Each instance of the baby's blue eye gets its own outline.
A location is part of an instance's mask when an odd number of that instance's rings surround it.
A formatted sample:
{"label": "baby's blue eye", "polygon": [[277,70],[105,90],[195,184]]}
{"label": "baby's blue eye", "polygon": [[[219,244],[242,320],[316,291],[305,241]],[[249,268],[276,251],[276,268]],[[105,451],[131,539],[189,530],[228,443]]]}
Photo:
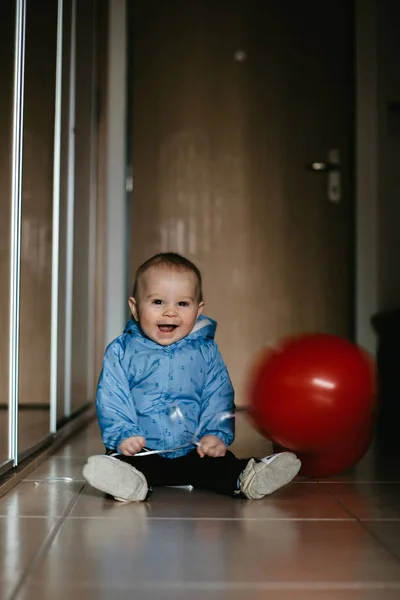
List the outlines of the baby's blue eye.
{"label": "baby's blue eye", "polygon": [[163,302],[163,301],[159,299],[154,299],[152,303],[157,305],[161,305]]}
{"label": "baby's blue eye", "polygon": [[189,306],[189,303],[185,301],[181,301],[183,302],[179,302],[179,306],[185,307]]}

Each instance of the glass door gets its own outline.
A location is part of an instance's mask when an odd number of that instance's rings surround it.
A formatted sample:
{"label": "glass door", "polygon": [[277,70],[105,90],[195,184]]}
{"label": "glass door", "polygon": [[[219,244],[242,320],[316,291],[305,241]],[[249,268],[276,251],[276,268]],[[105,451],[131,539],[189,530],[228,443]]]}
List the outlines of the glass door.
{"label": "glass door", "polygon": [[0,292],[0,329],[2,333],[0,340],[0,468],[12,458],[11,439],[9,432],[11,413],[9,409],[10,361],[10,283],[11,239],[12,181],[13,157],[13,128],[14,64],[15,40],[15,19],[16,13],[14,0],[3,0],[1,8],[0,31],[0,184],[0,277],[1,281]]}

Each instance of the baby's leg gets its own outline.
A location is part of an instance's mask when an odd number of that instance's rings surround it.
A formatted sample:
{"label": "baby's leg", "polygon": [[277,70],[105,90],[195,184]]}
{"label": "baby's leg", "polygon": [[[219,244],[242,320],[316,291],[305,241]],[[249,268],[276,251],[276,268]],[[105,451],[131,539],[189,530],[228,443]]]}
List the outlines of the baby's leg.
{"label": "baby's leg", "polygon": [[148,498],[153,487],[160,486],[177,486],[190,484],[190,468],[186,468],[186,461],[181,458],[175,459],[166,459],[156,454],[138,457],[121,455],[108,450],[106,455],[97,455],[89,458],[83,470],[84,477],[90,485],[103,492],[113,496],[118,500],[129,501],[141,501]]}
{"label": "baby's leg", "polygon": [[120,460],[134,467],[144,473],[150,487],[191,485],[198,489],[204,489],[217,493],[230,496],[238,495],[250,499],[259,499],[272,493],[290,482],[298,474],[301,464],[295,455],[289,452],[281,452],[260,460],[254,458],[238,459],[230,450],[222,458],[200,457],[196,450],[185,455],[174,459],[163,458],[157,455],[138,457],[119,457]]}
{"label": "baby's leg", "polygon": [[138,469],[131,465],[119,460],[119,455],[106,453],[108,455],[96,455],[89,457],[87,462],[83,470],[83,474],[87,482],[93,487],[122,501],[143,501],[149,496],[149,486],[145,475]]}
{"label": "baby's leg", "polygon": [[264,458],[260,460],[256,459],[250,459],[239,478],[240,486],[240,493],[249,499],[260,499],[270,494],[291,482],[298,473],[301,467],[301,463],[294,453],[288,452],[281,452]]}
{"label": "baby's leg", "polygon": [[208,457],[200,458],[196,451],[181,459],[177,459],[173,462],[182,461],[182,466],[188,471],[187,479],[195,488],[206,489],[218,493],[231,496],[237,495],[251,499],[259,499],[272,493],[290,482],[298,474],[301,464],[294,454],[287,452],[277,454],[260,460],[256,459],[237,459],[229,450],[223,458],[212,458]]}
{"label": "baby's leg", "polygon": [[272,493],[287,484],[298,474],[301,464],[295,455],[289,452],[279,453],[263,459],[238,459],[229,451],[221,458],[200,457],[196,450],[182,457],[170,459],[154,455],[139,457],[129,457],[116,454],[90,457],[83,471],[85,478],[93,487],[124,501],[138,501],[147,499],[152,487],[191,485],[199,489],[204,489],[228,496],[240,496],[252,499],[259,499]]}
{"label": "baby's leg", "polygon": [[206,456],[201,459],[196,450],[183,457],[173,460],[175,469],[185,476],[182,477],[186,483],[194,486],[194,488],[207,490],[224,495],[233,496],[238,489],[239,476],[247,466],[248,460],[238,460],[229,450],[224,457],[214,458]]}

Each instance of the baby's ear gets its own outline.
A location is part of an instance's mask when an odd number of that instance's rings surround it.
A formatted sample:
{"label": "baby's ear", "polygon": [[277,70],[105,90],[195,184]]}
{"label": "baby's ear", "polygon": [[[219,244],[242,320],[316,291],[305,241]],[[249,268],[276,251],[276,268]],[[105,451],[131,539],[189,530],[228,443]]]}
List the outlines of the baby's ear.
{"label": "baby's ear", "polygon": [[202,314],[205,306],[205,304],[203,301],[199,303],[197,314],[197,317]]}
{"label": "baby's ear", "polygon": [[129,301],[130,312],[131,310],[132,315],[137,322],[139,319],[137,302],[136,302],[135,298],[131,297],[130,297],[128,303]]}

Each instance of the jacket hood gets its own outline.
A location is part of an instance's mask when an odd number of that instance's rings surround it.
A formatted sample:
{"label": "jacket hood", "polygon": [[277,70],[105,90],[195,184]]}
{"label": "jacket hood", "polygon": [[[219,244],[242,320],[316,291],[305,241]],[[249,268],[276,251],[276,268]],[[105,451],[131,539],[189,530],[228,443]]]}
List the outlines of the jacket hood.
{"label": "jacket hood", "polygon": [[[200,315],[197,319],[192,330],[184,339],[192,340],[202,338],[214,340],[217,325],[216,321],[206,316]],[[132,318],[128,322],[124,330],[124,334],[128,333],[142,337],[146,337],[142,331],[138,323]],[[183,340],[179,340],[177,343]]]}

